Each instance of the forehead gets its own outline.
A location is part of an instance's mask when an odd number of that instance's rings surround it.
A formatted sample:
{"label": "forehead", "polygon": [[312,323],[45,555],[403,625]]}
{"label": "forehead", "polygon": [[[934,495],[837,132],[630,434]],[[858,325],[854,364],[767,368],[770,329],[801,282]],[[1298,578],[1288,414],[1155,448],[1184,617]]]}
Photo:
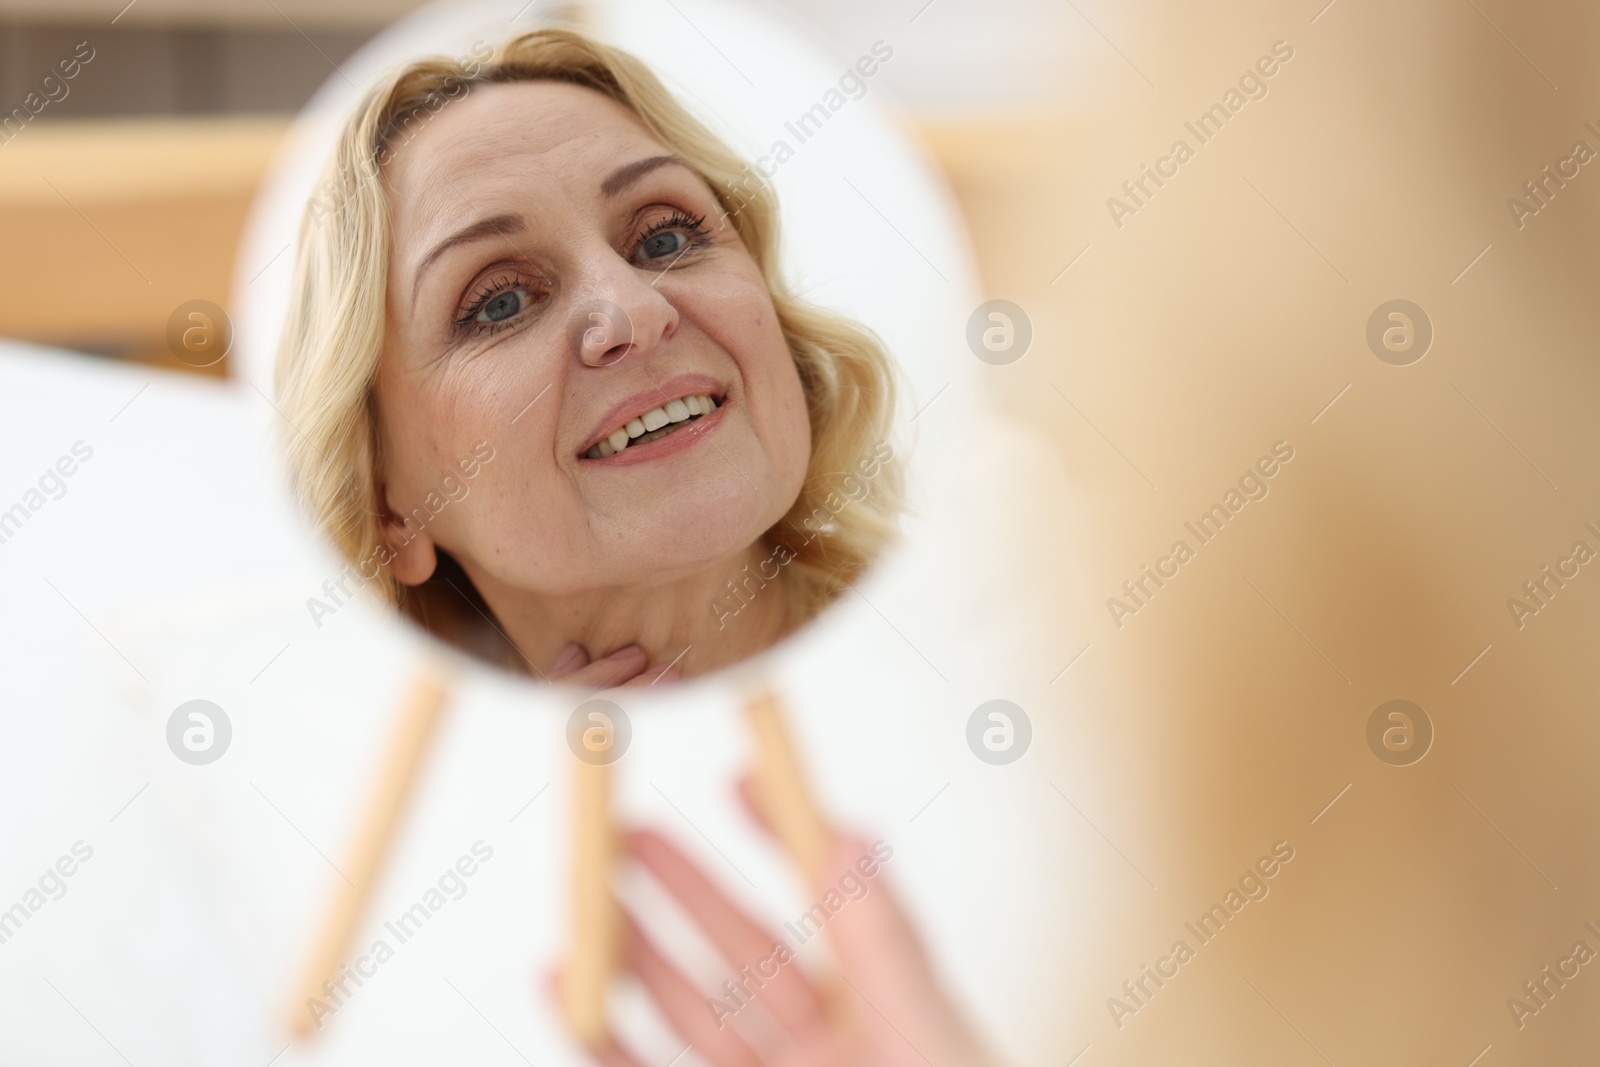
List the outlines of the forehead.
{"label": "forehead", "polygon": [[475,84],[465,95],[450,100],[422,124],[408,141],[403,130],[391,145],[383,176],[398,231],[432,231],[501,195],[526,196],[529,188],[597,196],[599,179],[618,165],[646,155],[669,152],[629,110],[597,91],[563,82],[529,81],[524,82]]}

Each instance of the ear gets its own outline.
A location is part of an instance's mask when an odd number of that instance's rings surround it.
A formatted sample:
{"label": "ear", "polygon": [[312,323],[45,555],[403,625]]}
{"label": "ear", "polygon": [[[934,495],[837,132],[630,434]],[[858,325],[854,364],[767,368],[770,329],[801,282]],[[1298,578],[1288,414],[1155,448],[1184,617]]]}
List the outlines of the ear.
{"label": "ear", "polygon": [[388,566],[396,581],[408,586],[419,586],[430,578],[437,566],[435,546],[424,527],[420,529],[406,526],[405,517],[396,512],[390,502],[387,484],[380,479],[375,488],[375,502],[379,513],[381,535],[391,555]]}

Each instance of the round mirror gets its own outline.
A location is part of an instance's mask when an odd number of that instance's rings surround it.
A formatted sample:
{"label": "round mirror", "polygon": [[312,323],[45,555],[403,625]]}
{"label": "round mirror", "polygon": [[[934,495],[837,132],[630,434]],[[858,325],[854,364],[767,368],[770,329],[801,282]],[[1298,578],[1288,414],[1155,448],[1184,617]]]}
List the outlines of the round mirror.
{"label": "round mirror", "polygon": [[[759,70],[763,92],[734,58],[710,66],[660,46],[695,28],[681,20],[665,39],[659,16],[627,4],[546,10],[537,5],[487,4],[414,15],[343,66],[298,124],[290,150],[265,188],[246,250],[269,265],[240,285],[241,355],[246,375],[273,398],[293,489],[316,531],[339,553],[339,578],[306,605],[318,625],[361,589],[454,648],[529,678],[599,687],[701,676],[778,645],[847,593],[904,535],[903,518],[930,435],[947,440],[965,396],[950,339],[961,337],[965,259],[944,205],[908,155],[880,150],[894,135],[867,96],[894,47],[873,41],[841,72],[797,48]],[[914,240],[880,209],[889,201]]]}

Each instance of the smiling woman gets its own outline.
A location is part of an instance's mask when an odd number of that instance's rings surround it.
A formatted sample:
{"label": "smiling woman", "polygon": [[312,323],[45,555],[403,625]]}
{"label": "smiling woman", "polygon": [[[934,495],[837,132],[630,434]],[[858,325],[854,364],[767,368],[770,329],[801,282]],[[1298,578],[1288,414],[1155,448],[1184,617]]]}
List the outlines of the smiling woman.
{"label": "smiling woman", "polygon": [[[338,213],[308,211],[301,224],[293,299],[277,362],[292,477],[318,523],[350,560],[375,557],[382,565],[373,585],[409,616],[458,646],[548,679],[608,685],[703,673],[763,649],[815,614],[851,582],[892,537],[901,497],[902,473],[891,461],[842,512],[824,505],[863,462],[886,451],[893,405],[891,362],[878,340],[857,324],[794,299],[777,273],[777,210],[770,193],[750,198],[748,167],[680,105],[637,59],[566,30],[542,30],[512,39],[485,63],[427,59],[401,68],[366,97],[344,130],[321,187],[337,191]],[[466,505],[443,510],[422,528],[406,520],[454,463],[486,442],[495,452]],[[777,550],[787,557],[780,579],[727,626],[726,590]],[[404,121],[422,108],[432,117],[417,131]],[[813,517],[830,514],[819,537]]]}

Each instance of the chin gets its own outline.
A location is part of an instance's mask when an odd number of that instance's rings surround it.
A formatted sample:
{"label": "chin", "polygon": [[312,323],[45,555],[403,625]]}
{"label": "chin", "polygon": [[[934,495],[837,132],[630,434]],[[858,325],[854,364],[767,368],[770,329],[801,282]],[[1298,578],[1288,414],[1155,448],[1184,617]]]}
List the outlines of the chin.
{"label": "chin", "polygon": [[645,583],[663,576],[692,572],[741,555],[787,513],[799,491],[789,495],[758,493],[740,478],[737,486],[729,485],[724,492],[709,494],[688,492],[677,494],[668,506],[649,518],[641,516],[639,533],[629,539],[629,555],[639,563],[631,567]]}
{"label": "chin", "polygon": [[755,468],[755,486],[719,459],[716,474],[621,504],[614,498],[566,513],[560,530],[548,525],[556,517],[521,511],[489,537],[486,548],[468,555],[500,584],[546,596],[560,597],[628,587],[644,589],[703,573],[738,559],[728,576],[742,565],[742,554],[783,518],[799,496],[801,476],[792,478],[793,485],[773,486],[771,472]]}

